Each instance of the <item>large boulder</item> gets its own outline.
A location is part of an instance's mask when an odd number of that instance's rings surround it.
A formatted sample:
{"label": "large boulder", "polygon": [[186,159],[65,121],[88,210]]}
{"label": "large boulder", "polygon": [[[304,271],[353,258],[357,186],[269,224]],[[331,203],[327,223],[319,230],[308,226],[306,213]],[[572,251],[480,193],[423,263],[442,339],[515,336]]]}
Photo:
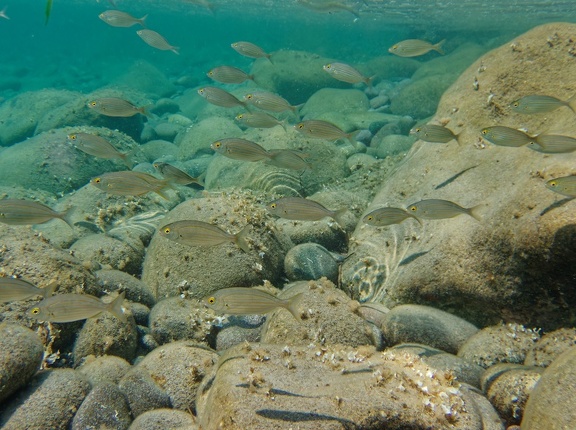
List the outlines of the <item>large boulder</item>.
{"label": "large boulder", "polygon": [[[571,317],[576,300],[576,293],[573,286],[576,264],[574,214],[574,202],[558,202],[562,198],[545,187],[546,179],[573,174],[573,161],[564,155],[547,155],[524,148],[503,147],[480,142],[481,128],[498,124],[513,127],[525,127],[534,134],[550,129],[562,130],[562,134],[576,135],[574,113],[564,107],[548,115],[523,115],[510,110],[510,103],[525,95],[542,93],[567,98],[573,91],[562,77],[576,74],[576,64],[566,46],[576,30],[575,24],[548,24],[536,28],[482,57],[469,67],[442,97],[435,119],[444,123],[460,136],[461,146],[454,141],[444,145],[417,141],[407,159],[386,180],[368,210],[384,206],[406,207],[422,199],[447,199],[468,208],[480,204],[481,223],[467,215],[441,220],[423,220],[423,227],[413,220],[383,228],[359,224],[351,243],[350,256],[343,265],[343,285],[354,297],[364,301],[419,303],[441,308],[481,326],[500,321],[519,321],[530,326],[557,327]],[[475,77],[478,81],[477,91],[473,85]]]}

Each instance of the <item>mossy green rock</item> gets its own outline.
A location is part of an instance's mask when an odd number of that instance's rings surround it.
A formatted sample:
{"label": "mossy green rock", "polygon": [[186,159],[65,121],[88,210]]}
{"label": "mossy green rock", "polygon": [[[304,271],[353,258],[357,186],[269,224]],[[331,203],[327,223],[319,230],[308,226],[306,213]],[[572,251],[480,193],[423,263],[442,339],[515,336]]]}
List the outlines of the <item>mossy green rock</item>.
{"label": "mossy green rock", "polygon": [[370,70],[372,75],[376,75],[380,79],[384,80],[385,79],[410,78],[421,66],[423,62],[410,58],[404,58],[390,55],[388,56],[377,57],[368,61],[366,65]]}
{"label": "mossy green rock", "polygon": [[434,75],[415,80],[402,89],[399,93],[392,98],[390,107],[393,114],[400,115],[409,115],[414,118],[420,119],[428,117],[435,113],[440,99],[444,92],[458,76],[458,74],[450,75]]}
{"label": "mossy green rock", "polygon": [[324,114],[332,112],[338,112],[342,114],[346,114],[351,112],[366,111],[370,108],[369,101],[366,95],[362,91],[355,89],[346,89],[324,88],[314,93],[307,101],[300,111],[301,116],[305,119],[317,119]]}

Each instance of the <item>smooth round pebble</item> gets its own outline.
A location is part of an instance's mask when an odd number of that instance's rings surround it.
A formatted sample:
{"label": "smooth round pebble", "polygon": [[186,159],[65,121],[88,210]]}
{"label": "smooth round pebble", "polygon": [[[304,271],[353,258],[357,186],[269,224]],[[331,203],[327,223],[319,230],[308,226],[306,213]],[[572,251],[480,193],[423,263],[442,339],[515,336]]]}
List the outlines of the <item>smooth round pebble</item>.
{"label": "smooth round pebble", "polygon": [[116,430],[123,430],[127,429],[132,421],[130,409],[126,399],[122,392],[115,384],[109,383],[102,383],[93,388],[83,402],[73,418],[72,423],[71,430],[103,429]]}
{"label": "smooth round pebble", "polygon": [[401,343],[419,343],[451,353],[455,354],[468,338],[478,332],[478,328],[472,324],[454,315],[435,308],[419,305],[401,305],[395,307],[383,316],[380,327],[388,344],[393,345]]}
{"label": "smooth round pebble", "polygon": [[105,355],[97,357],[91,356],[86,357],[82,365],[77,368],[76,370],[85,376],[93,387],[99,383],[110,382],[116,385],[131,367],[130,363],[120,357],[112,355]]}
{"label": "smooth round pebble", "polygon": [[177,124],[167,122],[163,122],[155,126],[154,130],[158,138],[169,141],[173,141],[176,136],[182,127]]}
{"label": "smooth round pebble", "polygon": [[146,284],[128,273],[119,270],[107,269],[103,269],[97,271],[94,273],[100,286],[107,292],[118,291],[125,291],[125,296],[127,300],[143,304],[149,307],[153,307],[155,303],[154,292]]}
{"label": "smooth round pebble", "polygon": [[522,430],[563,430],[574,429],[576,421],[576,409],[573,404],[576,397],[576,347],[572,347],[555,359],[543,373],[528,399],[521,425]]}
{"label": "smooth round pebble", "polygon": [[340,225],[331,219],[327,218],[322,220],[313,222],[307,221],[296,221],[280,219],[276,220],[276,226],[282,233],[286,234],[295,245],[306,243],[316,243],[333,252],[345,252],[347,247],[346,232]]}
{"label": "smooth round pebble", "polygon": [[536,366],[547,367],[561,354],[570,348],[576,346],[576,328],[563,328],[545,334],[539,339],[527,353],[524,364],[528,366]]}
{"label": "smooth round pebble", "polygon": [[196,430],[199,428],[197,427],[195,417],[183,411],[172,409],[156,409],[144,413],[138,416],[133,422],[129,428],[129,430],[150,430],[167,429],[190,430]]}
{"label": "smooth round pebble", "polygon": [[523,364],[527,353],[539,338],[539,334],[532,330],[517,324],[507,324],[487,327],[479,331],[468,339],[461,347],[458,351],[458,356],[486,368],[498,363],[512,363]]}
{"label": "smooth round pebble", "polygon": [[161,408],[167,408],[172,406],[169,395],[160,385],[162,381],[155,381],[149,374],[130,371],[119,381],[119,387],[126,397],[133,416],[136,417],[148,411]]}
{"label": "smooth round pebble", "polygon": [[262,327],[267,317],[260,315],[252,315],[250,316],[228,316],[227,321],[220,330],[216,337],[216,350],[221,351],[243,342],[256,342],[260,341]]}
{"label": "smooth round pebble", "polygon": [[316,280],[325,277],[331,281],[336,283],[338,279],[338,271],[339,267],[338,263],[330,251],[318,244],[314,243],[304,243],[294,247],[286,254],[284,262],[284,269],[288,278],[290,281],[309,280]]}
{"label": "smooth round pebble", "polygon": [[68,430],[74,415],[91,389],[90,384],[82,374],[71,369],[56,369],[40,373],[19,395],[3,406],[3,412],[0,416],[0,425],[3,430],[43,429],[58,430]]}
{"label": "smooth round pebble", "polygon": [[196,300],[186,299],[178,297],[170,297],[159,302],[153,307],[150,313],[149,320],[150,333],[159,344],[163,344],[180,340],[191,340],[208,344],[213,341],[215,334],[215,329],[212,324],[214,318],[213,313]]}
{"label": "smooth round pebble", "polygon": [[0,403],[7,399],[10,395],[26,384],[34,375],[38,370],[42,362],[44,350],[42,342],[36,333],[25,327],[15,324],[6,324],[0,325]]}

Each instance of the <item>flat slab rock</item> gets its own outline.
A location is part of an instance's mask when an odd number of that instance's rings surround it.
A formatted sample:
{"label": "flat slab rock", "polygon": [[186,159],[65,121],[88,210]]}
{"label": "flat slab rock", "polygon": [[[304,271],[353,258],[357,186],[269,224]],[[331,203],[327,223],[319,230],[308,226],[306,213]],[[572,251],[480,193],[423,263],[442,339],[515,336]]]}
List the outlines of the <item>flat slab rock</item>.
{"label": "flat slab rock", "polygon": [[[197,411],[200,428],[209,429],[257,429],[261,430],[285,428],[312,429],[318,430],[350,428],[375,429],[409,429],[442,428],[474,430],[483,428],[483,418],[469,392],[455,380],[450,373],[439,372],[427,366],[414,354],[395,352],[376,352],[373,347],[352,348],[343,346],[321,347],[312,345],[301,347],[244,343],[228,350],[222,355],[219,362],[204,379],[197,394]],[[494,428],[503,428],[498,422]]]}

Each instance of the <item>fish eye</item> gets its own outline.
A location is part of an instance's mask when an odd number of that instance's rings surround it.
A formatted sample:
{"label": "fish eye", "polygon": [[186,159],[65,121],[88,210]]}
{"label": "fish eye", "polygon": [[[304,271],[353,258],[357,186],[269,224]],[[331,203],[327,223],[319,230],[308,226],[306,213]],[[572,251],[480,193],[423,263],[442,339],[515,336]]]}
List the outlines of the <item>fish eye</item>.
{"label": "fish eye", "polygon": [[209,71],[208,74],[210,77],[213,76],[214,72],[213,74],[213,71]]}
{"label": "fish eye", "polygon": [[98,104],[94,101],[92,101],[91,103],[90,101],[90,106],[94,107]]}
{"label": "fish eye", "polygon": [[391,48],[391,49],[396,50],[398,47],[398,45],[393,45]]}
{"label": "fish eye", "polygon": [[101,182],[101,178],[99,177],[94,179],[94,183],[98,184],[99,183]]}
{"label": "fish eye", "polygon": [[215,297],[209,297],[207,300],[209,304],[214,304],[215,302]]}
{"label": "fish eye", "polygon": [[272,203],[271,205],[270,203],[270,208],[274,209],[278,206],[277,205],[276,203]]}
{"label": "fish eye", "polygon": [[40,308],[36,307],[35,309],[34,307],[31,311],[32,314],[36,315],[40,313]]}
{"label": "fish eye", "polygon": [[248,100],[250,100],[254,97],[253,96],[252,94],[248,94],[244,97]]}
{"label": "fish eye", "polygon": [[481,132],[481,134],[485,135],[489,132],[488,131],[487,129],[483,129]]}
{"label": "fish eye", "polygon": [[75,134],[70,135],[68,136],[71,140],[75,140],[77,139],[77,135]]}
{"label": "fish eye", "polygon": [[327,69],[329,69],[333,66],[330,64],[329,64],[325,65],[326,70]]}
{"label": "fish eye", "polygon": [[519,106],[519,102],[517,101],[516,101],[511,104],[515,107],[518,107]]}
{"label": "fish eye", "polygon": [[553,181],[549,182],[550,186],[555,187],[558,185],[557,181]]}
{"label": "fish eye", "polygon": [[165,227],[167,228],[163,228],[165,229],[163,230],[165,234],[169,234],[171,230],[171,228],[169,227]]}
{"label": "fish eye", "polygon": [[220,148],[221,146],[221,142],[215,142],[214,145],[215,148]]}
{"label": "fish eye", "polygon": [[298,128],[301,129],[305,128],[304,127],[304,125],[300,123],[299,125],[298,123]]}
{"label": "fish eye", "polygon": [[245,116],[242,114],[238,114],[236,118],[239,119],[241,119]]}
{"label": "fish eye", "polygon": [[422,129],[419,127],[415,129],[416,134],[417,133],[420,133]]}
{"label": "fish eye", "polygon": [[203,89],[199,89],[198,92],[199,94],[203,94],[205,90],[202,88]]}
{"label": "fish eye", "polygon": [[373,220],[373,216],[369,216],[366,218],[368,221],[372,221]]}
{"label": "fish eye", "polygon": [[409,209],[413,212],[417,211],[417,207],[415,206],[411,206]]}

